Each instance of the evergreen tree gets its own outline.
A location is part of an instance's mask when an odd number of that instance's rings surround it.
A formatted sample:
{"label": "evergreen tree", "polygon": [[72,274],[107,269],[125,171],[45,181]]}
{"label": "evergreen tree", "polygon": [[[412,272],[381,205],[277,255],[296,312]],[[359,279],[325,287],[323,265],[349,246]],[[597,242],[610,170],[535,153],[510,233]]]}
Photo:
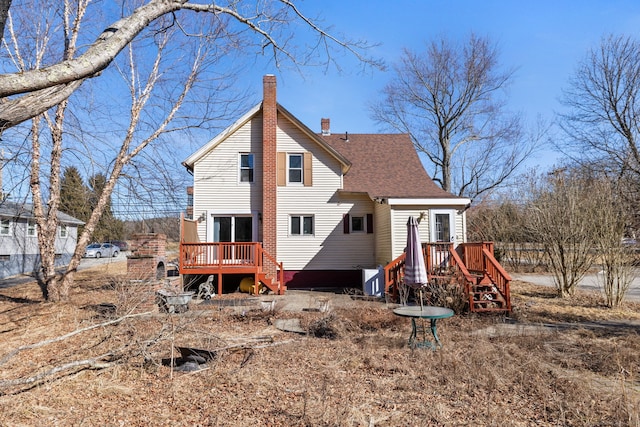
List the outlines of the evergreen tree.
{"label": "evergreen tree", "polygon": [[66,168],[61,181],[60,204],[60,211],[86,222],[89,218],[91,211],[91,207],[88,202],[88,198],[89,188],[85,185],[77,168],[72,166]]}
{"label": "evergreen tree", "polygon": [[[120,240],[124,238],[124,222],[114,217],[111,206],[111,200],[110,197],[92,236],[94,241],[99,241]],[[97,174],[89,178],[90,189],[89,200],[92,210],[94,209],[106,184],[106,177],[101,174]]]}

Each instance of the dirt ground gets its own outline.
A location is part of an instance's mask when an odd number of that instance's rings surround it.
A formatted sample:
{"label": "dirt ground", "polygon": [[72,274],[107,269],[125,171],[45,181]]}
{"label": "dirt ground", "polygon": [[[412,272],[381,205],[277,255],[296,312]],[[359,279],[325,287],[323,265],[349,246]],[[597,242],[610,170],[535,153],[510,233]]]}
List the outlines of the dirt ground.
{"label": "dirt ground", "polygon": [[[106,269],[81,272],[69,303],[59,304],[43,302],[37,284],[29,283],[0,291],[0,426],[540,426],[640,426],[640,304],[628,304],[617,310],[606,309],[596,295],[582,294],[566,300],[555,299],[554,290],[519,281],[512,282],[513,313],[508,316],[462,314],[440,321],[438,328],[444,347],[438,351],[412,350],[407,346],[410,322],[392,314],[392,305],[355,296],[297,292],[276,299],[273,309],[246,295],[228,295],[226,303],[192,303],[188,311],[177,314],[161,313],[146,293],[122,280],[122,271],[112,265]],[[183,358],[179,347],[203,350],[195,357]],[[286,332],[275,325],[297,324],[302,332]]]}

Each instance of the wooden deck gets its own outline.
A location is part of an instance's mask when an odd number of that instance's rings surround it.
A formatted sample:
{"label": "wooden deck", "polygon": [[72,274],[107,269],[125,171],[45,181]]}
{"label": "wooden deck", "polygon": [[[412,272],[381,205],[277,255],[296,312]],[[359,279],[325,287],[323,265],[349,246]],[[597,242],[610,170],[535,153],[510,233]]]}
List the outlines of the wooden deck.
{"label": "wooden deck", "polygon": [[[180,243],[179,269],[180,274],[201,275],[216,275],[218,294],[222,294],[222,277],[226,274],[246,274],[254,277],[254,283],[260,283],[279,295],[283,294],[286,288],[284,284],[284,272],[282,263],[278,263],[274,258],[264,251],[260,242],[237,243],[218,242],[214,243]],[[254,293],[259,293],[260,287],[254,285]]]}
{"label": "wooden deck", "polygon": [[[493,242],[465,243],[454,249],[453,243],[437,243],[424,243],[422,247],[429,283],[458,281],[453,285],[462,286],[469,299],[469,310],[473,312],[490,311],[511,312],[510,289],[511,277],[498,262],[493,255]],[[405,255],[404,253],[385,267],[385,293],[393,298],[398,298],[398,288],[402,283],[404,275]]]}

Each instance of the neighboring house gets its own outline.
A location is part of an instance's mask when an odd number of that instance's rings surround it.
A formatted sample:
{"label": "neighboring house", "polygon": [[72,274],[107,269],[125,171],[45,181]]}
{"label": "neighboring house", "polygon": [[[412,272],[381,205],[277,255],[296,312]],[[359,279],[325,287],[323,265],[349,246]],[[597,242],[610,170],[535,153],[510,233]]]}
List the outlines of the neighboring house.
{"label": "neighboring house", "polygon": [[[2,201],[0,205],[0,279],[20,274],[29,274],[36,273],[40,267],[40,256],[38,247],[37,228],[31,204]],[[55,266],[64,266],[68,264],[75,250],[78,232],[78,226],[85,223],[64,213],[58,213],[59,226],[56,234],[55,247]]]}
{"label": "neighboring house", "polygon": [[[315,133],[276,101],[276,76],[264,76],[264,99],[232,125],[187,158],[182,164],[193,174],[193,187],[190,191],[193,202],[191,211],[199,242],[257,242],[265,252],[282,265],[284,284],[290,288],[356,286],[362,283],[363,270],[384,266],[403,253],[406,244],[408,216],[419,218],[422,242],[453,242],[456,246],[466,240],[466,209],[470,203],[470,199],[455,196],[439,188],[428,176],[407,134],[351,134],[330,132],[330,119],[321,119],[321,133]],[[226,274],[234,271],[210,269],[203,274]],[[212,256],[227,258],[221,245]],[[182,258],[195,259],[197,249]],[[201,259],[200,264],[211,264],[212,260]],[[186,262],[180,271],[189,274]]]}

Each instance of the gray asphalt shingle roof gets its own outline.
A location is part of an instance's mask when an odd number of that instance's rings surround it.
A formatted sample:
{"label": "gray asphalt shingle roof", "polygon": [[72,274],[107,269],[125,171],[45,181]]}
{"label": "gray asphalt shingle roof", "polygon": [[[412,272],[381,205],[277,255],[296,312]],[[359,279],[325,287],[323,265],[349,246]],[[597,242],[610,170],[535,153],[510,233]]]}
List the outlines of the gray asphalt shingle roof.
{"label": "gray asphalt shingle roof", "polygon": [[[34,219],[33,210],[33,205],[28,203],[19,203],[7,201],[0,202],[0,217],[9,218]],[[85,223],[80,220],[62,212],[58,212],[58,218],[59,222],[70,225],[82,225]]]}

